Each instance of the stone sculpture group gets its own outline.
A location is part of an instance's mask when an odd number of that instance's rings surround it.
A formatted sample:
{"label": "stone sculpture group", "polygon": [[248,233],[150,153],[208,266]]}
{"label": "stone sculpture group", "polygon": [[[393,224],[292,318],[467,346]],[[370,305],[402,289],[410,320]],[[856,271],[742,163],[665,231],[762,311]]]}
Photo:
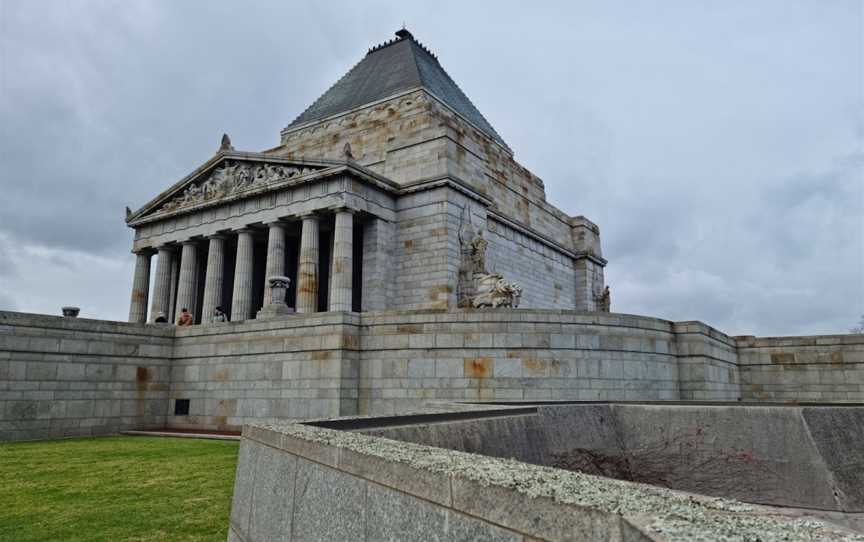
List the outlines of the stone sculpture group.
{"label": "stone sculpture group", "polygon": [[166,212],[223,197],[227,195],[266,185],[296,177],[312,172],[313,168],[300,167],[266,163],[262,164],[254,164],[237,161],[233,162],[229,161],[214,170],[207,180],[197,183],[192,183],[179,195],[170,200],[162,207],[161,211]]}
{"label": "stone sculpture group", "polygon": [[460,292],[462,305],[477,308],[496,308],[501,307],[518,308],[522,292],[522,288],[517,283],[506,281],[501,273],[488,272],[486,266],[486,253],[488,242],[483,235],[482,230],[475,234],[469,216],[469,223],[460,229],[460,241],[463,246],[463,268],[460,272],[460,276],[471,281],[470,286],[464,285]]}

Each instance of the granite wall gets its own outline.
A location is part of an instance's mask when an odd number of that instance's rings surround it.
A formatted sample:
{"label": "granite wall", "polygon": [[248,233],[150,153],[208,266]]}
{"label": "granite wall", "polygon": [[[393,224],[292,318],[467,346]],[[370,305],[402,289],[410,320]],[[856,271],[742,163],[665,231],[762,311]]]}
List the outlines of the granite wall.
{"label": "granite wall", "polygon": [[[425,409],[430,401],[683,400],[734,401],[862,401],[863,335],[759,339],[748,337],[731,338],[699,322],[674,323],[653,318],[616,314],[547,310],[431,310],[323,313],[272,320],[258,320],[177,328],[0,312],[0,431],[4,440],[102,433],[134,427],[161,426],[220,429],[234,429],[252,422],[359,414],[397,414]],[[176,413],[177,399],[189,400],[189,414]]]}
{"label": "granite wall", "polygon": [[761,338],[750,336],[736,337],[742,396],[746,400],[781,401],[821,401],[864,402],[864,334]]}
{"label": "granite wall", "polygon": [[672,323],[660,320],[634,316],[542,310],[496,311],[396,311],[362,315],[360,337],[359,412],[374,414],[394,414],[421,409],[427,400],[483,401],[528,400],[674,400],[680,399],[678,364]]}
{"label": "granite wall", "polygon": [[9,312],[0,312],[0,441],[51,438],[76,435],[104,434],[126,429],[165,426],[174,328]]}

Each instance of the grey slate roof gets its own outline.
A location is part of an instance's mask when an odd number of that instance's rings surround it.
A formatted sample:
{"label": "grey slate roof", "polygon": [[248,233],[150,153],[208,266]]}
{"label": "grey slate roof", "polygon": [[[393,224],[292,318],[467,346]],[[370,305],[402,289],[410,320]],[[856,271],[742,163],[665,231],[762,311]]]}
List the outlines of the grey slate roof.
{"label": "grey slate roof", "polygon": [[366,56],[290,124],[287,129],[318,120],[374,102],[412,88],[423,87],[504,147],[510,149],[500,136],[445,71],[435,56],[417,41],[408,31],[403,29],[396,33],[396,39],[370,49]]}

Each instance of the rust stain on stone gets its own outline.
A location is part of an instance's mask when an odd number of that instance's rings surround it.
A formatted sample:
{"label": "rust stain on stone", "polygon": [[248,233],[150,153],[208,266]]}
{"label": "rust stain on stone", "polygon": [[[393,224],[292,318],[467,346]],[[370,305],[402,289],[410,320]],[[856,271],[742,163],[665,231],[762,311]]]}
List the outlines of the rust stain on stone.
{"label": "rust stain on stone", "polygon": [[397,325],[397,333],[421,333],[423,330],[422,325],[414,324],[404,324],[402,325]]}
{"label": "rust stain on stone", "polygon": [[533,358],[524,358],[522,362],[523,367],[528,374],[541,375],[545,374],[548,366],[547,362],[544,360]]}
{"label": "rust stain on stone", "polygon": [[479,357],[477,358],[464,358],[464,376],[470,378],[486,378],[491,377],[493,365],[493,359],[488,357]]}
{"label": "rust stain on stone", "polygon": [[831,353],[831,364],[836,365],[840,365],[844,364],[844,361],[843,352],[837,351]]}
{"label": "rust stain on stone", "polygon": [[229,378],[229,373],[227,369],[223,369],[214,373],[213,378],[218,381],[225,381]]}
{"label": "rust stain on stone", "polygon": [[405,249],[412,249],[414,245],[414,239],[404,240],[404,245]]}
{"label": "rust stain on stone", "polygon": [[148,368],[138,366],[136,372],[136,389],[139,391],[143,391],[147,389],[149,381],[151,380],[151,373]]}
{"label": "rust stain on stone", "polygon": [[299,281],[298,287],[298,291],[305,293],[317,294],[317,282],[314,277],[314,275],[308,274],[302,274]]}
{"label": "rust stain on stone", "polygon": [[341,341],[342,348],[351,349],[359,349],[359,337],[352,335],[343,335]]}
{"label": "rust stain on stone", "polygon": [[329,351],[321,351],[317,352],[313,352],[310,357],[314,360],[327,360],[331,358],[331,352]]}
{"label": "rust stain on stone", "polygon": [[234,416],[236,413],[236,409],[237,399],[226,399],[224,400],[220,400],[217,407],[218,417],[224,418],[230,416]]}

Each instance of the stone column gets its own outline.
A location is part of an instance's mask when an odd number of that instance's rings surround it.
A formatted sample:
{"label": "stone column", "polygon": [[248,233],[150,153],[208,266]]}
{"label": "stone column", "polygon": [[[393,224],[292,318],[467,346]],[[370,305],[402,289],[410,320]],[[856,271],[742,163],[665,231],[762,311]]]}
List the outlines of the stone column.
{"label": "stone column", "polygon": [[167,322],[175,322],[177,307],[176,308],[177,295],[177,288],[179,277],[179,258],[175,257],[172,259],[170,275],[170,289],[168,310],[166,313]]}
{"label": "stone column", "polygon": [[329,311],[352,311],[352,280],[353,266],[352,262],[353,248],[353,210],[343,208],[336,211],[331,271]]}
{"label": "stone column", "polygon": [[269,228],[265,278],[265,287],[263,305],[265,306],[271,303],[271,288],[269,278],[276,276],[285,276],[285,225],[280,222],[273,222],[268,224]]}
{"label": "stone column", "polygon": [[129,322],[134,323],[146,323],[147,319],[151,256],[151,251],[144,250],[136,253],[136,260],[131,297],[129,316]]}
{"label": "stone column", "polygon": [[182,250],[180,262],[180,272],[177,290],[177,296],[176,311],[178,320],[183,308],[187,308],[194,318],[196,288],[197,282],[196,278],[197,270],[197,246],[193,240],[182,242]]}
{"label": "stone column", "polygon": [[205,278],[205,285],[202,312],[202,322],[209,322],[215,308],[222,305],[222,297],[224,277],[224,236],[218,235],[214,235],[209,238],[209,245],[207,263]]}
{"label": "stone column", "polygon": [[169,311],[170,292],[171,286],[171,268],[174,254],[170,248],[164,246],[158,248],[157,264],[150,318],[152,322],[161,312],[167,319]]}
{"label": "stone column", "polygon": [[248,319],[252,314],[253,263],[253,238],[251,229],[242,229],[237,231],[238,235],[237,251],[235,268],[232,301],[231,320],[236,322]]}
{"label": "stone column", "polygon": [[310,214],[302,217],[302,225],[300,251],[298,267],[297,302],[297,313],[311,313],[317,311],[318,291],[319,228],[319,217]]}

